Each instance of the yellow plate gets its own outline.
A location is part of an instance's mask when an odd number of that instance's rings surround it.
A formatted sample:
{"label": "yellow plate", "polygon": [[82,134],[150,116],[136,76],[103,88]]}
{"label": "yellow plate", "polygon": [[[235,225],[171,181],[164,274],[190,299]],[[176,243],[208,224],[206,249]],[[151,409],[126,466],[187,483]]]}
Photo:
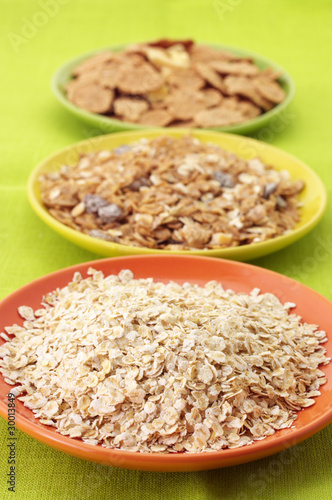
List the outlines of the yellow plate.
{"label": "yellow plate", "polygon": [[[323,184],[317,175],[306,165],[294,157],[280,150],[265,143],[248,138],[230,134],[205,131],[195,131],[184,129],[174,129],[160,130],[160,129],[118,133],[101,136],[82,141],[66,148],[52,155],[36,167],[29,177],[28,186],[28,197],[34,211],[48,226],[70,241],[90,251],[107,257],[114,256],[147,254],[156,253],[173,254],[177,253],[218,257],[240,260],[250,260],[276,251],[294,242],[306,234],[319,222],[326,208],[326,192]],[[52,217],[41,201],[38,177],[43,173],[58,171],[63,164],[70,165],[77,163],[80,154],[105,149],[112,149],[122,144],[134,142],[144,137],[148,139],[162,135],[178,137],[184,134],[190,134],[204,142],[211,142],[246,159],[250,159],[259,156],[264,163],[272,164],[276,170],[288,170],[292,179],[302,179],[306,186],[299,198],[303,206],[301,210],[301,219],[294,229],[286,234],[267,241],[230,248],[207,250],[184,251],[154,250],[138,247],[122,245],[94,238],[73,229],[62,224]]]}

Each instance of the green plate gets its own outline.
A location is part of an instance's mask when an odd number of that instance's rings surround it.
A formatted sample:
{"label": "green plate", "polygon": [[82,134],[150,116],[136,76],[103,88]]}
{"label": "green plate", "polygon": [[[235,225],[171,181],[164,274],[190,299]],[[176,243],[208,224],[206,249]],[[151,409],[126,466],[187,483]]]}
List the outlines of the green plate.
{"label": "green plate", "polygon": [[[110,133],[131,130],[144,130],[150,127],[145,126],[122,121],[86,111],[76,106],[67,99],[65,92],[65,85],[71,78],[72,71],[79,63],[100,52],[107,50],[116,52],[124,49],[126,45],[108,47],[84,54],[67,62],[58,69],[53,78],[51,85],[54,95],[63,106],[70,112],[85,122],[90,124],[101,133]],[[295,86],[293,81],[283,68],[266,58],[252,52],[228,46],[212,44],[204,44],[210,47],[231,52],[238,56],[252,58],[257,66],[261,69],[271,67],[276,70],[280,71],[284,74],[278,80],[286,95],[285,100],[269,111],[253,119],[243,123],[226,127],[217,127],[209,128],[209,130],[235,133],[238,134],[249,134],[260,128],[268,125],[270,121],[282,113],[290,103],[294,96],[295,92]]]}
{"label": "green plate", "polygon": [[[250,260],[276,251],[294,242],[306,234],[319,222],[326,208],[326,192],[323,184],[317,175],[301,161],[277,148],[256,140],[232,134],[216,133],[208,131],[182,129],[150,130],[118,133],[100,136],[74,144],[52,155],[35,168],[31,174],[28,183],[28,195],[30,203],[38,216],[50,227],[58,233],[72,242],[90,251],[107,257],[116,256],[150,254],[183,254],[207,256],[238,260]],[[157,250],[114,243],[95,238],[73,229],[61,223],[51,216],[41,200],[38,177],[43,173],[58,171],[63,164],[72,165],[78,163],[79,155],[95,151],[114,148],[122,144],[135,142],[144,137],[149,139],[163,135],[177,137],[189,133],[203,142],[211,142],[246,159],[260,157],[262,161],[273,166],[277,170],[288,170],[292,179],[302,179],[305,183],[305,189],[299,194],[299,200],[302,204],[300,222],[288,233],[266,241],[228,248],[217,249],[181,251]]]}

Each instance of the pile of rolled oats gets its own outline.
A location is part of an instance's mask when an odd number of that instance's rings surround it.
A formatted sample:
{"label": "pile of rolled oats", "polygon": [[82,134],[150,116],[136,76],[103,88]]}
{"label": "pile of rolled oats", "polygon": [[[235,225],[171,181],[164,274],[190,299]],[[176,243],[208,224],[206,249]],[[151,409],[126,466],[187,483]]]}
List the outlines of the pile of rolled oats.
{"label": "pile of rolled oats", "polygon": [[90,268],[86,279],[76,272],[72,282],[44,297],[43,307],[35,311],[25,305],[18,309],[25,321],[22,326],[9,326],[1,336],[7,341],[0,347],[0,369],[8,384],[21,384],[12,390],[44,425],[54,426],[61,434],[83,439],[86,443],[143,452],[197,452],[239,447],[273,434],[276,430],[290,427],[296,418],[296,411],[314,404],[314,397],[320,394],[319,387],[327,381],[319,366],[330,362],[321,344],[327,340],[325,332],[319,331],[316,325],[302,323],[299,316],[289,313],[292,303],[281,304],[276,296],[254,289],[249,295],[223,289],[220,283],[210,282],[205,285],[154,282],[152,278],[136,279],[128,269],[106,277],[100,272]]}
{"label": "pile of rolled oats", "polygon": [[285,99],[285,92],[277,81],[282,74],[270,68],[261,71],[251,59],[237,56],[232,53],[187,41],[175,41],[161,40],[156,42],[135,44],[120,52],[103,52],[87,59],[73,70],[73,78],[66,86],[66,95],[73,104],[88,111],[106,115],[116,119],[148,126],[223,127],[248,121],[271,109]]}
{"label": "pile of rolled oats", "polygon": [[298,194],[303,190],[304,184],[301,180],[291,181],[288,171],[279,171],[257,159],[245,160],[211,143],[204,143],[190,136],[175,138],[163,136],[151,140],[143,139],[137,143],[121,146],[111,151],[92,152],[83,156],[75,166],[63,166],[60,171],[43,174],[40,178],[40,185],[42,200],[52,216],[65,225],[94,237],[126,245],[145,247],[153,249],[183,250],[216,249],[260,242],[285,234],[292,229],[299,220],[299,205]]}

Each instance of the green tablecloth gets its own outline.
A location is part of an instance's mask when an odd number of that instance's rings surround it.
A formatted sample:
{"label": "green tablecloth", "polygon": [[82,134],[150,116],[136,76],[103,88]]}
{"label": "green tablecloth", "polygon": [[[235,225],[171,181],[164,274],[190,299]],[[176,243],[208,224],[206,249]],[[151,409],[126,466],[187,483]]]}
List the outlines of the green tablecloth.
{"label": "green tablecloth", "polygon": [[[27,203],[26,182],[31,169],[44,157],[62,147],[89,136],[89,128],[66,113],[50,94],[49,82],[52,74],[58,66],[68,59],[92,49],[118,43],[160,37],[192,37],[197,40],[223,43],[250,49],[277,61],[289,71],[297,85],[296,97],[277,133],[270,129],[257,134],[258,138],[269,141],[300,158],[320,174],[331,196],[332,180],[331,116],[332,8],[331,0],[88,0],[1,0],[1,77],[0,108],[1,122],[0,225],[1,298],[33,279],[63,267],[98,257],[76,247],[51,231],[34,214]],[[148,473],[116,469],[82,461],[49,448],[18,431],[16,493],[7,492],[6,475],[8,471],[5,421],[1,419],[0,499],[105,499],[128,500],[135,499],[246,500],[313,499],[326,500],[332,498],[332,425],[301,444],[281,454],[255,462],[226,469],[193,473]],[[331,265],[332,241],[330,220],[332,208],[331,202],[324,219],[312,233],[287,249],[258,260],[254,263],[288,275],[306,284],[331,299]],[[326,247],[325,258],[318,258],[325,252],[319,252],[318,247]]]}

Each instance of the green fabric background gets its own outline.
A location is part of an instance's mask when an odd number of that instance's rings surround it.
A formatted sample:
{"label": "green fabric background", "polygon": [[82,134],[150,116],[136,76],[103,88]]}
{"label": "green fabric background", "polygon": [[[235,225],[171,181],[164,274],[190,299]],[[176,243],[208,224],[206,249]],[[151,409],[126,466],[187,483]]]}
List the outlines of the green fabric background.
{"label": "green fabric background", "polygon": [[[263,139],[301,158],[322,177],[330,196],[332,187],[332,152],[331,127],[332,105],[331,85],[332,41],[332,0],[78,0],[0,0],[1,81],[0,86],[1,145],[0,200],[0,259],[1,265],[0,298],[38,277],[66,266],[98,257],[75,246],[54,233],[35,216],[27,203],[26,182],[31,169],[47,155],[69,144],[90,136],[94,132],[63,110],[51,95],[49,81],[56,68],[68,59],[92,49],[114,44],[160,37],[192,37],[196,40],[218,42],[250,49],[273,59],[289,71],[297,85],[296,98],[276,130],[270,127],[256,134],[259,139]],[[122,470],[85,462],[49,448],[18,431],[16,494],[8,492],[5,481],[7,472],[6,423],[1,418],[0,498],[72,500],[104,499],[125,500],[137,499],[244,500],[304,500],[308,499],[327,500],[332,499],[332,425],[298,446],[280,454],[255,462],[226,469],[193,473],[153,473]],[[331,229],[332,203],[319,226],[309,235],[287,249],[253,262],[288,275],[306,284],[332,300],[331,265],[332,242]]]}

